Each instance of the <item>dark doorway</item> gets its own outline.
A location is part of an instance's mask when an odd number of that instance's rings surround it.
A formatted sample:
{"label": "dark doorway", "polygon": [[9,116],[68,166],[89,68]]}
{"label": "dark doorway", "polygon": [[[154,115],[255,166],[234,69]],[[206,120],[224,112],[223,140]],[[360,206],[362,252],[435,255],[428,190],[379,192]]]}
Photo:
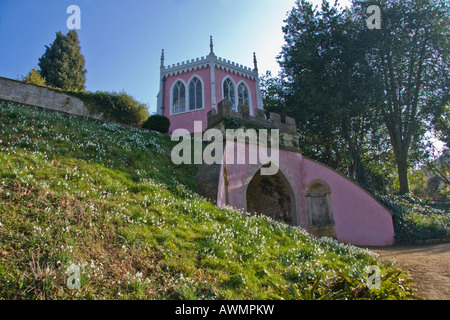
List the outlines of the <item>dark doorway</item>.
{"label": "dark doorway", "polygon": [[251,213],[256,213],[263,214],[272,218],[272,219],[284,222],[288,224],[292,224],[292,202],[290,188],[288,181],[280,171],[274,175],[261,175],[260,169],[253,177],[248,186],[246,195],[247,205],[247,211]]}

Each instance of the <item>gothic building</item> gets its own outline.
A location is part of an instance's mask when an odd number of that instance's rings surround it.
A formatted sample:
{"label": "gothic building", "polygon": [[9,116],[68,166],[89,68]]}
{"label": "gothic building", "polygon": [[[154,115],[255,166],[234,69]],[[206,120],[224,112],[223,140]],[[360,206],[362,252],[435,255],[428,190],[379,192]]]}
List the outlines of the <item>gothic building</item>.
{"label": "gothic building", "polygon": [[210,52],[208,56],[194,59],[165,67],[164,54],[164,49],[161,56],[160,81],[160,89],[157,102],[157,114],[163,115],[169,118],[171,123],[169,131],[173,132],[176,128],[183,128],[194,132],[194,121],[202,121],[204,131],[207,125],[207,113],[211,110],[217,108],[217,104],[223,100],[227,100],[232,103],[233,109],[237,111],[237,105],[244,105],[249,107],[250,115],[254,114],[255,109],[264,109],[260,91],[256,55],[254,54],[254,64],[253,69],[216,56],[213,49],[212,36],[210,42]]}
{"label": "gothic building", "polygon": [[[213,202],[219,207],[230,206],[246,212],[264,214],[276,220],[300,227],[317,236],[335,237],[340,242],[371,246],[382,246],[394,244],[394,232],[392,214],[366,191],[331,168],[302,156],[298,143],[298,136],[294,119],[287,117],[282,121],[280,115],[271,112],[266,118],[260,93],[257,63],[255,55],[253,69],[217,57],[214,53],[212,39],[208,56],[168,66],[164,65],[164,50],[161,57],[160,86],[157,108],[158,114],[168,117],[171,123],[169,132],[179,129],[185,129],[192,133],[199,130],[193,123],[199,121],[202,125],[202,131],[214,128],[222,132],[226,131],[226,123],[230,117],[235,117],[241,125],[245,123],[279,130],[278,153],[271,143],[270,155],[279,154],[273,159],[267,159],[267,146],[249,138],[243,141],[226,138],[222,145],[223,151],[219,161],[212,164],[204,162],[196,175],[198,193]],[[240,155],[259,156],[258,161],[239,161]],[[276,168],[273,174],[262,173],[267,167]]]}

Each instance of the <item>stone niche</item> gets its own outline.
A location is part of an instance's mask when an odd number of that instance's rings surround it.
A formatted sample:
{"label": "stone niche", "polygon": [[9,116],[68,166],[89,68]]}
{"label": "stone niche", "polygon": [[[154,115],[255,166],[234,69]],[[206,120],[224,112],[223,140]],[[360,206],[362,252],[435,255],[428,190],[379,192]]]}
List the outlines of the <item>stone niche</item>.
{"label": "stone niche", "polygon": [[314,180],[307,186],[306,193],[306,203],[308,222],[308,226],[307,230],[312,234],[319,237],[325,236],[333,238],[336,238],[335,225],[333,214],[331,198],[331,190],[326,182],[319,180]]}
{"label": "stone niche", "polygon": [[293,197],[292,191],[289,187],[288,183],[283,175],[279,170],[277,174],[271,176],[261,175],[259,170],[253,177],[248,186],[246,196],[247,212],[254,213],[263,214],[270,217],[275,220],[284,222],[291,225],[293,222],[292,216],[294,211],[292,202],[296,200]]}

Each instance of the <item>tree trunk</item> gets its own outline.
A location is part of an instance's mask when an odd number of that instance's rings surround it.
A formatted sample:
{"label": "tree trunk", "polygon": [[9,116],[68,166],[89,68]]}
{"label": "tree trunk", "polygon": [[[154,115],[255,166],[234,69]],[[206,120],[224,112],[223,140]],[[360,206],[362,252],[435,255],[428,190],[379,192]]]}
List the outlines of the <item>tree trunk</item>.
{"label": "tree trunk", "polygon": [[408,194],[410,191],[408,177],[408,165],[407,156],[405,155],[401,155],[399,160],[398,158],[397,161],[397,166],[399,181],[399,193],[402,194]]}

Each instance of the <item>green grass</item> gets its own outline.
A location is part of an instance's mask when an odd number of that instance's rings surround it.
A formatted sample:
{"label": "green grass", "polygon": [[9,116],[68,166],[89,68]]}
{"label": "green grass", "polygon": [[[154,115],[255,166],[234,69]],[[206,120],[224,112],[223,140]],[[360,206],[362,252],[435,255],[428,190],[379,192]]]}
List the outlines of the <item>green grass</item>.
{"label": "green grass", "polygon": [[[355,295],[355,288],[364,288],[368,265],[377,264],[385,275],[396,269],[379,261],[373,252],[326,238],[316,239],[300,229],[260,216],[244,216],[238,211],[228,207],[219,209],[194,193],[196,166],[175,166],[170,159],[170,151],[174,144],[167,136],[113,124],[103,124],[31,108],[2,104],[0,111],[0,299],[266,299],[295,298],[316,279],[321,279],[308,297],[328,297],[354,299],[369,297]],[[399,270],[402,276],[382,283],[382,288],[369,296],[376,299],[409,298],[411,293],[406,274]],[[66,284],[69,276],[66,272],[73,263],[81,270],[81,285],[79,290],[70,290]],[[295,296],[285,292],[294,286],[298,287]]]}

